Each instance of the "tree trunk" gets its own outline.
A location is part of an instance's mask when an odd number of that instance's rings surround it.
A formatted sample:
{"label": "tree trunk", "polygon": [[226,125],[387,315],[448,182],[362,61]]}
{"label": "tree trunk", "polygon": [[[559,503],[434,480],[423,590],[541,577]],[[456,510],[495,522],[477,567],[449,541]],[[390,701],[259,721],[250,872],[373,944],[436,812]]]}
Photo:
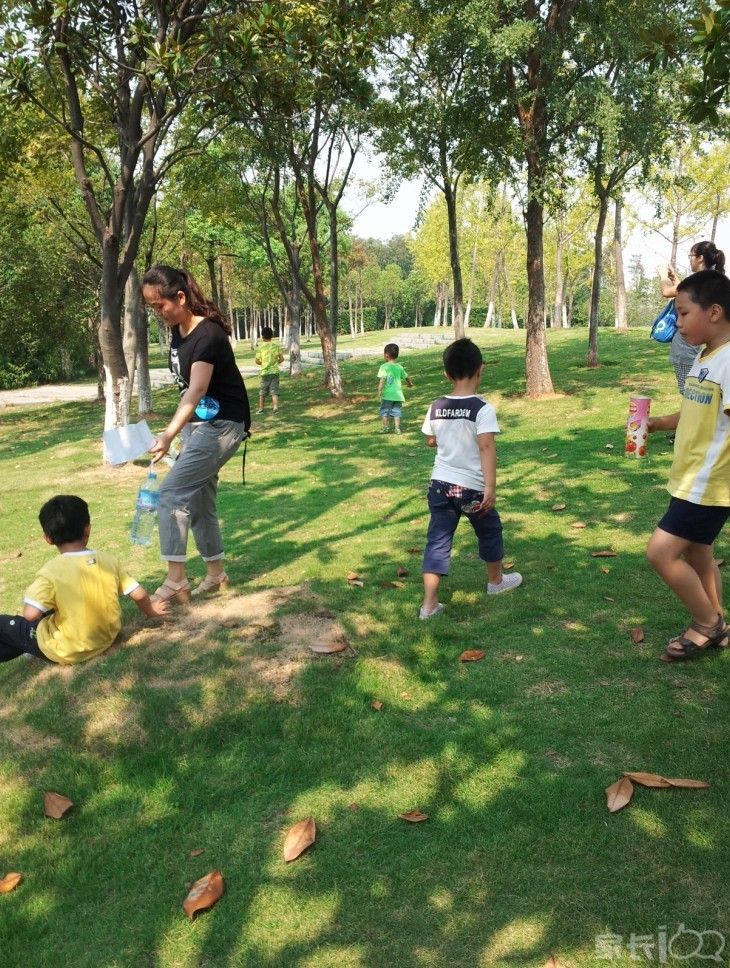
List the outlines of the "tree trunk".
{"label": "tree trunk", "polygon": [[[291,376],[297,377],[302,375],[301,347],[300,343],[301,333],[301,296],[299,284],[299,271],[291,273],[292,285],[291,295],[288,305],[290,315],[289,334],[289,371]],[[297,271],[299,267],[299,248],[295,245],[293,249]]]}
{"label": "tree trunk", "polygon": [[673,221],[672,232],[672,237],[670,262],[673,267],[676,267],[680,231],[681,221],[681,206],[678,205]]}
{"label": "tree trunk", "polygon": [[564,242],[561,228],[559,226],[557,235],[556,258],[556,279],[555,298],[551,323],[551,327],[560,327],[563,315],[564,287],[563,258],[563,248]]}
{"label": "tree trunk", "polygon": [[614,242],[614,256],[616,280],[615,295],[615,325],[618,330],[625,330],[627,326],[627,304],[625,280],[622,235],[622,201],[620,197],[615,201]]}
{"label": "tree trunk", "polygon": [[538,161],[534,155],[528,154],[528,201],[526,218],[528,295],[529,302],[526,324],[526,396],[533,397],[550,394],[554,391],[548,363],[544,311],[545,307],[543,238],[544,228],[544,208],[540,195],[543,185],[542,172]]}
{"label": "tree trunk", "polygon": [[469,280],[467,302],[464,320],[464,325],[465,331],[468,327],[471,313],[477,256],[477,238],[475,233],[475,237],[472,248]]}
{"label": "tree trunk", "polygon": [[496,252],[493,270],[490,282],[490,286],[487,312],[484,325],[485,328],[494,325],[494,320],[496,304],[496,298],[498,287],[499,272],[500,264],[500,252]]}
{"label": "tree trunk", "polygon": [[436,287],[436,294],[434,318],[434,327],[437,327],[441,325],[442,297],[441,284],[439,283]]}
{"label": "tree trunk", "polygon": [[456,204],[456,187],[452,185],[449,179],[445,177],[445,196],[447,211],[449,239],[449,251],[453,283],[452,312],[455,339],[464,338],[463,285],[459,254],[458,233],[458,224]]}
{"label": "tree trunk", "polygon": [[213,302],[218,306],[218,298],[216,274],[216,263],[215,256],[211,250],[205,260],[208,268],[211,291],[211,297]]}
{"label": "tree trunk", "polygon": [[509,276],[507,271],[506,260],[504,256],[504,252],[501,253],[501,264],[502,274],[509,299],[511,320],[513,329],[519,329],[519,324],[517,318],[514,291],[510,281]]}
{"label": "tree trunk", "polygon": [[128,425],[129,420],[129,379],[123,347],[122,334],[122,303],[123,289],[119,283],[119,239],[107,229],[104,234],[101,288],[101,311],[99,333],[99,342],[104,363],[105,383],[105,430]]}
{"label": "tree trunk", "polygon": [[330,266],[329,305],[330,327],[333,345],[336,349],[339,325],[339,264],[337,208],[325,199],[328,214],[329,226],[329,258]]}
{"label": "tree trunk", "polygon": [[607,192],[603,191],[599,193],[599,209],[598,220],[594,240],[594,261],[589,314],[589,343],[587,361],[587,367],[596,367],[598,363],[598,332],[600,299],[603,270],[603,236],[607,215],[609,198]]}

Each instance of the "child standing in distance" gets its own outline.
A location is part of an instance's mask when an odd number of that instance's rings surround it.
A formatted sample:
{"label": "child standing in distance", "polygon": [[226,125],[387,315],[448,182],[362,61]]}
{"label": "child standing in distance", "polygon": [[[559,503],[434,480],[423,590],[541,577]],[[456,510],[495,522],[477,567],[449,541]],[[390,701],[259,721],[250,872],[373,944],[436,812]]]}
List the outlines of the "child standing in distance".
{"label": "child standing in distance", "polygon": [[495,595],[517,588],[523,581],[519,573],[503,574],[502,563],[504,555],[501,520],[495,508],[496,462],[495,437],[499,430],[494,408],[476,393],[482,376],[483,362],[480,349],[468,339],[460,339],[448,346],[443,355],[445,376],[452,382],[452,392],[432,403],[421,429],[427,436],[427,445],[437,449],[428,495],[428,502],[431,515],[423,564],[424,598],[419,617],[423,620],[431,618],[443,611],[444,607],[437,599],[441,577],[449,573],[453,537],[462,514],[466,515],[478,539],[479,556],[486,563],[488,595]]}
{"label": "child standing in distance", "polygon": [[279,388],[279,366],[285,358],[277,345],[272,343],[273,331],[270,327],[263,327],[261,331],[262,342],[256,354],[255,363],[261,367],[261,383],[259,393],[259,404],[256,414],[263,414],[265,398],[269,393],[272,401],[272,414],[278,414]]}
{"label": "child standing in distance", "polygon": [[649,419],[648,431],[677,430],[668,488],[671,498],[668,509],[651,537],[647,549],[648,560],[665,582],[691,613],[692,622],[683,633],[669,642],[662,660],[670,662],[688,659],[708,649],[727,646],[728,629],[723,616],[721,575],[714,562],[713,544],[730,514],[730,280],[717,270],[704,270],[690,276],[678,284],[676,299],[678,329],[689,345],[704,346],[687,375],[680,412]]}
{"label": "child standing in distance", "polygon": [[128,595],[146,616],[163,617],[169,610],[168,602],[152,600],[141,585],[128,576],[111,555],[87,548],[91,527],[88,504],[77,496],[61,495],[48,500],[40,510],[39,518],[46,542],[57,547],[59,556],[43,565],[25,594],[23,615],[0,615],[0,662],[9,661],[25,653],[60,664],[74,664],[91,658],[105,651],[111,646],[121,627],[120,595]]}
{"label": "child standing in distance", "polygon": [[413,386],[413,382],[406,372],[402,365],[396,362],[399,355],[399,346],[394,343],[389,343],[384,348],[384,362],[380,367],[378,373],[378,395],[380,402],[380,415],[382,419],[381,433],[388,433],[389,417],[393,418],[394,434],[401,434],[400,423],[402,411],[402,405],[405,400],[401,384],[404,380],[409,388]]}

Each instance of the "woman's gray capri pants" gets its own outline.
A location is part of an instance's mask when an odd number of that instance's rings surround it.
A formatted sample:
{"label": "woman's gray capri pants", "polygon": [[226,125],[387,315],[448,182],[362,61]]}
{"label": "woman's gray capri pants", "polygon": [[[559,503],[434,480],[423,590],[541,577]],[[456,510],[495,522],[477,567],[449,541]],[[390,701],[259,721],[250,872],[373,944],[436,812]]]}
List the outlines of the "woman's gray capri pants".
{"label": "woman's gray capri pants", "polygon": [[189,424],[181,433],[182,451],[161,487],[158,514],[159,535],[162,558],[167,561],[186,562],[188,533],[191,526],[196,546],[205,562],[224,558],[223,544],[217,514],[216,499],[219,470],[235,453],[246,433],[245,424],[226,420],[214,420],[209,422]]}

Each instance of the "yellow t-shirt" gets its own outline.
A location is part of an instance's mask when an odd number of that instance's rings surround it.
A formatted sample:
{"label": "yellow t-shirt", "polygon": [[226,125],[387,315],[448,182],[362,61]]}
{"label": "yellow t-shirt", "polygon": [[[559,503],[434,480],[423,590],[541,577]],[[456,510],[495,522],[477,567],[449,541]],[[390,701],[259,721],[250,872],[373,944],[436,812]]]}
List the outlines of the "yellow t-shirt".
{"label": "yellow t-shirt", "polygon": [[724,344],[712,352],[699,354],[687,377],[675,440],[674,459],[670,473],[668,488],[671,495],[699,505],[730,507],[730,396],[730,344]]}
{"label": "yellow t-shirt", "polygon": [[36,632],[38,647],[50,660],[62,664],[73,664],[90,658],[106,650],[113,642],[121,628],[120,594],[130,594],[139,584],[126,574],[111,555],[87,549],[80,552],[64,553],[46,563],[40,570],[24,596],[24,602],[43,611],[54,610],[53,614],[41,620]]}
{"label": "yellow t-shirt", "polygon": [[260,362],[262,375],[274,374],[279,372],[279,357],[281,353],[279,345],[270,341],[266,342],[262,340],[257,349],[256,356],[256,360]]}

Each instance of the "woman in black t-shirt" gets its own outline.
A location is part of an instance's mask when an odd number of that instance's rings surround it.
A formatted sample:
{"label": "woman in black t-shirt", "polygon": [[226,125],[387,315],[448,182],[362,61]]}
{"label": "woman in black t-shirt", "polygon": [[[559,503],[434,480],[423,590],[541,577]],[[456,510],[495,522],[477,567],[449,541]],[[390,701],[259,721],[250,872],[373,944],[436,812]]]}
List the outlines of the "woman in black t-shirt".
{"label": "woman in black t-shirt", "polygon": [[187,601],[191,591],[185,572],[188,532],[191,526],[197,548],[206,563],[207,573],[192,595],[218,591],[230,583],[222,564],[224,554],[216,507],[218,472],[237,450],[250,425],[250,411],[247,393],[228,338],[231,328],[216,305],[207,300],[194,280],[186,271],[159,264],[148,271],[142,280],[142,292],[146,303],[171,331],[169,365],[180,387],[181,397],[176,412],[151,449],[153,460],[158,460],[167,453],[174,438],[180,433],[182,444],[181,453],[161,486],[158,516],[161,552],[168,565],[168,576],[155,594],[156,599]]}

